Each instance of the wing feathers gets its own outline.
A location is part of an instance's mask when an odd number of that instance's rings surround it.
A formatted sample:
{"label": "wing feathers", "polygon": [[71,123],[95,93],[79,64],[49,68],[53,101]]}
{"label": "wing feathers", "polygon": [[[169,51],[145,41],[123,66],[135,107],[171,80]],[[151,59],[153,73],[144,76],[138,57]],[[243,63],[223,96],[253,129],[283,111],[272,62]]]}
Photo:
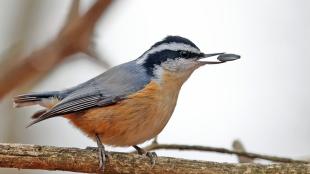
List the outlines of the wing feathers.
{"label": "wing feathers", "polygon": [[71,100],[73,101],[65,101],[60,103],[50,110],[47,114],[48,115],[60,115],[69,113],[73,111],[77,111],[89,108],[90,107],[96,106],[97,101],[99,101],[100,97],[98,96],[90,96],[88,97],[82,98]]}
{"label": "wing feathers", "polygon": [[48,111],[43,113],[43,114],[38,117],[27,126],[28,127],[34,124],[52,117],[68,114],[80,111],[94,107],[101,107],[113,104],[124,98],[116,97],[111,97],[103,99],[101,95],[97,95],[93,96],[89,96],[81,98],[73,99],[65,101],[65,100],[61,102],[54,107]]}

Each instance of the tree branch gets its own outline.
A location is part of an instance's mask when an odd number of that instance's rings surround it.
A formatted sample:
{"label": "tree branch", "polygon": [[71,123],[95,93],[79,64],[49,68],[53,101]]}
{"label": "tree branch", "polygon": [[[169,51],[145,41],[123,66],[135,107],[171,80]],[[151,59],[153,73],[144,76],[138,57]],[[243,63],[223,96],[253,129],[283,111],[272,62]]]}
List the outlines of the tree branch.
{"label": "tree branch", "polygon": [[[310,164],[294,163],[285,163],[265,165],[257,164],[238,164],[220,163],[203,161],[179,159],[178,158],[160,157],[156,158],[156,164],[152,167],[148,158],[135,154],[129,153],[131,154],[111,152],[111,157],[108,159],[105,174],[114,173],[154,173],[152,174],[169,173],[187,174],[196,173],[245,173],[243,172],[252,173],[305,173],[310,172]],[[13,144],[0,144],[0,167],[10,168],[27,169],[61,170],[66,171],[93,173],[97,172],[98,168],[98,163],[97,150],[73,148],[66,148],[46,146]]]}
{"label": "tree branch", "polygon": [[[96,23],[102,14],[113,0],[98,0],[84,15],[80,16],[76,16],[76,7],[71,8],[73,12],[69,14],[68,20],[65,26],[61,30],[57,38],[56,38],[50,42],[44,47],[34,52],[28,56],[24,58],[20,62],[16,62],[15,66],[6,71],[0,70],[0,84],[6,84],[0,86],[0,99],[8,93],[16,88],[21,86],[32,82],[37,81],[47,74],[55,67],[71,55],[75,54],[79,52],[85,52],[87,51],[92,38],[93,31]],[[75,2],[73,6],[77,6]]]}
{"label": "tree branch", "polygon": [[247,157],[253,159],[263,159],[275,162],[294,163],[309,163],[309,161],[299,160],[293,160],[295,159],[281,157],[266,155],[241,151],[229,150],[229,149],[214,147],[205,146],[193,145],[172,144],[165,144],[159,143],[156,141],[158,140],[154,141],[149,145],[143,148],[148,151],[155,150],[163,149],[174,150],[182,150],[201,151],[215,152],[219,153],[232,154],[240,156]]}

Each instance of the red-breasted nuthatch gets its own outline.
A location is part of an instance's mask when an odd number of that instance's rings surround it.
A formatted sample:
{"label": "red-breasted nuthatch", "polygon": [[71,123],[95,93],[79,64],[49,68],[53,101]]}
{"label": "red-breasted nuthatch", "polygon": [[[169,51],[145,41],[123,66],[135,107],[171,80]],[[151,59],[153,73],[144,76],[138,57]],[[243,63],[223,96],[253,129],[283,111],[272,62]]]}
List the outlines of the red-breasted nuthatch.
{"label": "red-breasted nuthatch", "polygon": [[[161,41],[157,42],[137,59],[114,67],[100,75],[86,82],[72,88],[60,91],[36,93],[21,95],[14,98],[15,107],[19,107],[37,104],[47,108],[34,114],[32,118],[34,119],[29,126],[52,117],[62,116],[68,119],[77,127],[96,141],[99,148],[100,167],[103,169],[105,162],[105,151],[102,143],[115,146],[133,146],[139,153],[149,156],[153,162],[153,154],[145,151],[136,145],[142,143],[158,135],[168,122],[175,108],[179,92],[182,85],[197,68],[207,64],[217,64],[240,58],[238,55],[221,53],[209,54],[204,53],[192,42],[185,38],[177,36],[168,36]],[[218,55],[218,61],[201,61],[201,59]]]}

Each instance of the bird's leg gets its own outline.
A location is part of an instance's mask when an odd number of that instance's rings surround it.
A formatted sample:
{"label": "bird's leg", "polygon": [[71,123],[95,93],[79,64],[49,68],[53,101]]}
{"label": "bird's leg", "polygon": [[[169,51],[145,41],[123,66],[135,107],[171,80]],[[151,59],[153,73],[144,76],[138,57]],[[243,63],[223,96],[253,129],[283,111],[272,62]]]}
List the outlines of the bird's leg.
{"label": "bird's leg", "polygon": [[145,155],[150,158],[152,166],[156,165],[155,164],[155,159],[157,156],[158,155],[154,152],[150,152],[146,151],[145,150],[141,148],[136,145],[133,145],[133,146],[137,151],[139,155]]}
{"label": "bird's leg", "polygon": [[98,135],[97,133],[96,136],[96,140],[98,148],[99,158],[99,168],[100,172],[102,172],[103,174],[105,166],[108,155],[106,151],[105,152],[105,148],[101,141],[99,136]]}

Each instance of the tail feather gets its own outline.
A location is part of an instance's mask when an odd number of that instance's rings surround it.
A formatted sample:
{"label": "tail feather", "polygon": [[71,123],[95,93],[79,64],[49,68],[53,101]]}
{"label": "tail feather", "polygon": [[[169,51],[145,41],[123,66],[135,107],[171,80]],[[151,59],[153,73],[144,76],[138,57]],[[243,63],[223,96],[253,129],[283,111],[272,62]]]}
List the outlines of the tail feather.
{"label": "tail feather", "polygon": [[38,105],[42,105],[45,103],[43,103],[45,99],[58,98],[58,95],[59,93],[55,91],[55,92],[36,93],[32,93],[28,94],[20,95],[13,98],[14,106],[15,107],[21,107],[33,105],[40,104]]}
{"label": "tail feather", "polygon": [[40,110],[33,114],[32,117],[33,121],[26,127],[28,127],[36,123],[41,121],[52,117],[52,116],[48,114],[51,108],[55,106],[57,103],[63,99],[69,94],[70,90],[67,90],[63,91],[55,91],[39,93],[33,93],[20,95],[13,98],[14,106],[15,107],[21,107],[33,105],[40,105],[46,108],[47,109]]}

